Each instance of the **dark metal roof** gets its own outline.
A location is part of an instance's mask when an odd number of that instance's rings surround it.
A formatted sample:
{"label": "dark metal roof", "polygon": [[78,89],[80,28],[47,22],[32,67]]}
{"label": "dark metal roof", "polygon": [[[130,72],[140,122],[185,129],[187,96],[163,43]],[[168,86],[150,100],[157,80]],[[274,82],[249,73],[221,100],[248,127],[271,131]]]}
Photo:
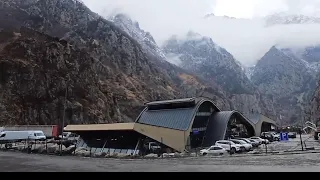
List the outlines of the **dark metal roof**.
{"label": "dark metal roof", "polygon": [[184,109],[178,109],[158,110],[148,110],[142,113],[140,117],[137,122],[142,124],[146,124],[161,127],[180,130],[187,130],[189,127],[193,119],[193,115],[195,114],[196,110],[195,108],[188,108]]}
{"label": "dark metal roof", "polygon": [[248,118],[253,124],[257,124],[260,120],[261,118],[261,114],[250,114],[249,113]]}
{"label": "dark metal roof", "polygon": [[232,116],[232,115],[236,115],[242,119],[244,123],[250,126],[251,126],[251,130],[253,134],[255,133],[254,130],[255,127],[253,125],[250,121],[240,113],[236,111],[223,111],[221,112],[217,112],[212,116],[210,117],[208,125],[203,143],[203,146],[209,146],[213,145],[216,141],[221,140],[223,140],[225,137],[228,124],[229,121]]}
{"label": "dark metal roof", "polygon": [[[165,101],[161,101],[160,103],[164,103],[181,102],[195,101],[196,104],[194,106],[185,108],[160,109],[156,109],[150,108],[152,106],[147,106],[138,117],[136,121],[136,123],[146,124],[149,125],[179,130],[184,130],[182,131],[188,130],[200,105],[205,102],[211,102],[217,111],[221,110],[211,101],[205,98],[186,98],[188,99],[173,100]],[[154,104],[158,103],[159,104],[159,100],[158,102],[154,102]],[[153,103],[148,103],[149,105]]]}
{"label": "dark metal roof", "polygon": [[196,102],[195,98],[188,98],[184,99],[176,99],[172,100],[160,101],[150,102],[146,104],[149,110],[156,110],[169,109],[173,109],[190,108],[194,108],[192,107],[196,106]]}
{"label": "dark metal roof", "polygon": [[168,104],[179,103],[183,103],[187,102],[185,103],[191,102],[195,102],[195,98],[187,98],[183,99],[176,99],[170,100],[158,101],[150,102],[146,104],[147,106],[152,105]]}
{"label": "dark metal roof", "polygon": [[[248,119],[254,124],[256,125],[257,124],[261,121],[264,122],[269,123],[275,125],[276,125],[276,122],[273,120],[259,113],[252,113],[248,115]],[[262,117],[265,117],[263,120]]]}

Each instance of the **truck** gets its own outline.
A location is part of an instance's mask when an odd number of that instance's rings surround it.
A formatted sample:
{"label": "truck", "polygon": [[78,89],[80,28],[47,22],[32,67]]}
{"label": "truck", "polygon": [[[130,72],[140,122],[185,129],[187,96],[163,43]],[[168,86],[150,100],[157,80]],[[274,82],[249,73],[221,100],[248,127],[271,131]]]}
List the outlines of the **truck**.
{"label": "truck", "polygon": [[45,134],[41,131],[35,130],[37,131],[4,131],[0,132],[0,144],[16,142],[19,142],[25,140],[45,140],[46,138]]}
{"label": "truck", "polygon": [[4,131],[37,131],[41,131],[45,134],[46,138],[50,139],[56,137],[58,137],[59,133],[59,130],[58,125],[17,125],[15,126],[7,126],[3,127],[4,129]]}

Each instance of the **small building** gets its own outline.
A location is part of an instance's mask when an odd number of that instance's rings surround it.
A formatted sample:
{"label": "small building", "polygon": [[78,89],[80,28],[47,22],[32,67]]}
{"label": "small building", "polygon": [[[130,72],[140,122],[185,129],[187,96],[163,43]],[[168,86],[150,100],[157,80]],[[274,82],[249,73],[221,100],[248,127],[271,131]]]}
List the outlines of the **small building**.
{"label": "small building", "polygon": [[156,142],[168,151],[175,151],[179,152],[188,151],[199,148],[213,145],[217,140],[226,139],[230,137],[237,136],[245,137],[254,136],[256,131],[253,123],[240,113],[236,111],[221,111],[214,102],[206,98],[189,98],[185,99],[180,99],[163,101],[159,101],[147,103],[145,108],[139,115],[134,123],[97,124],[93,125],[68,125],[64,130],[79,134],[84,143],[81,146],[95,147],[94,151],[100,151],[122,153],[144,153],[147,142]]}
{"label": "small building", "polygon": [[254,124],[255,128],[255,132],[256,136],[260,136],[262,132],[266,132],[275,130],[277,126],[276,122],[275,121],[271,119],[266,116],[259,113],[251,113],[248,119]]}

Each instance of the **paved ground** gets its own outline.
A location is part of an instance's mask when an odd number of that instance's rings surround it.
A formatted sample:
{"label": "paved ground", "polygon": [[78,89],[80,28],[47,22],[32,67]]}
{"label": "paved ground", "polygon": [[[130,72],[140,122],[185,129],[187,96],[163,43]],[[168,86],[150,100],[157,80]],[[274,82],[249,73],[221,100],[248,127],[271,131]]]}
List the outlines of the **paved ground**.
{"label": "paved ground", "polygon": [[[89,158],[71,157],[66,157],[42,155],[31,154],[27,154],[16,152],[0,152],[0,171],[73,171],[77,172],[94,171],[141,171],[145,172],[150,171],[158,171],[165,172],[172,171],[177,172],[214,171],[222,172],[227,171],[237,172],[238,171],[282,171],[309,171],[320,172],[320,154],[279,155],[257,156],[246,155],[242,157],[199,157],[179,159],[150,159],[138,160],[102,159]],[[287,147],[292,148],[296,146],[300,139],[296,139],[281,145],[281,143],[274,143],[279,147]],[[312,142],[316,145],[319,146],[317,142]]]}
{"label": "paved ground", "polygon": [[56,172],[61,171],[85,172],[92,171],[116,171],[120,172],[127,171],[144,171],[142,172],[155,171],[165,172],[172,171],[178,172],[213,171],[219,171],[217,172],[230,171],[234,172],[241,171],[292,171],[309,171],[320,172],[320,159],[319,154],[282,155],[246,157],[229,157],[213,158],[203,157],[199,158],[179,159],[128,160],[112,159],[97,159],[73,157],[67,157],[27,154],[12,152],[0,152],[0,163],[1,171],[30,171],[28,172],[52,171]]}

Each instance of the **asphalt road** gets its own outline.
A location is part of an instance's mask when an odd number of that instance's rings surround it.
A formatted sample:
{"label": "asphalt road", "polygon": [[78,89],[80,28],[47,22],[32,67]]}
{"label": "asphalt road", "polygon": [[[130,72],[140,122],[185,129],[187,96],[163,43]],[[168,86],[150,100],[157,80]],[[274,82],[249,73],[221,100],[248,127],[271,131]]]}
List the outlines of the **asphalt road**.
{"label": "asphalt road", "polygon": [[110,171],[119,172],[148,172],[152,171],[169,172],[198,172],[202,171],[209,172],[247,172],[264,171],[268,172],[273,171],[285,171],[289,172],[304,171],[310,172],[308,171],[320,172],[320,159],[319,154],[282,155],[264,156],[228,157],[213,158],[207,157],[176,159],[146,159],[142,160],[100,159],[91,158],[69,157],[52,156],[32,154],[27,154],[16,152],[0,152],[0,168],[2,172],[15,172],[19,171],[38,172],[48,171],[59,172],[65,171],[80,172]]}
{"label": "asphalt road", "polygon": [[[63,171],[82,172],[106,171],[121,172],[148,172],[152,171],[169,172],[222,172],[251,172],[262,171],[269,172],[274,171],[279,172],[295,172],[299,171],[306,172],[320,172],[320,154],[305,154],[256,156],[247,154],[240,157],[230,156],[232,157],[197,157],[177,159],[106,159],[75,157],[70,156],[66,157],[19,153],[21,152],[4,152],[0,151],[0,171],[4,172],[17,171],[39,172],[48,171],[59,172]],[[299,138],[293,139],[288,142],[276,142],[269,145],[269,148],[276,150],[286,150],[299,148]],[[308,147],[313,146],[320,150],[319,142],[311,140],[308,143]],[[308,139],[306,135],[303,139]]]}

